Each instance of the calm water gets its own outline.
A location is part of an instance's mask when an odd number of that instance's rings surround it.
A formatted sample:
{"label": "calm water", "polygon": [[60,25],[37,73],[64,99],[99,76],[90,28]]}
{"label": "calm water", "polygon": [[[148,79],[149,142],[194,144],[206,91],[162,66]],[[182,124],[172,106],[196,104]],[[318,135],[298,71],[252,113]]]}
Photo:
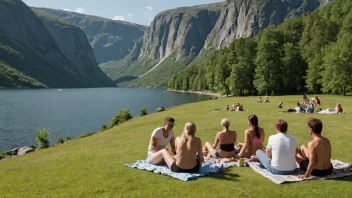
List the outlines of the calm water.
{"label": "calm water", "polygon": [[209,96],[183,93],[167,92],[163,89],[134,89],[112,88],[98,88],[96,89],[65,89],[61,90],[55,89],[27,90],[0,90],[0,151],[8,150],[15,147],[30,145],[37,145],[35,139],[35,131],[44,128],[50,133],[49,137],[50,143],[56,143],[57,137],[77,136],[86,132],[93,132],[99,130],[102,124],[108,124],[111,117],[116,114],[118,110],[125,108],[129,109],[133,116],[139,115],[139,111],[143,107],[147,108],[148,113],[154,112],[158,106],[171,107],[173,99],[177,105],[206,100],[212,98]]}

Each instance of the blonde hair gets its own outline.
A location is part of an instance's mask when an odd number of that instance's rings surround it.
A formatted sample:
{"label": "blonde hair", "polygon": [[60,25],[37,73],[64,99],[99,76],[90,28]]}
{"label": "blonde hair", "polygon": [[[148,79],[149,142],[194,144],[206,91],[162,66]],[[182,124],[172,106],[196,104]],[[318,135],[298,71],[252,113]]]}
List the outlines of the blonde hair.
{"label": "blonde hair", "polygon": [[194,136],[196,131],[196,125],[192,122],[187,122],[184,128],[184,131],[180,138],[180,143],[182,147],[188,142],[189,136]]}
{"label": "blonde hair", "polygon": [[223,126],[227,128],[228,129],[230,125],[230,121],[226,118],[224,118],[223,120],[222,118],[221,125],[222,126]]}

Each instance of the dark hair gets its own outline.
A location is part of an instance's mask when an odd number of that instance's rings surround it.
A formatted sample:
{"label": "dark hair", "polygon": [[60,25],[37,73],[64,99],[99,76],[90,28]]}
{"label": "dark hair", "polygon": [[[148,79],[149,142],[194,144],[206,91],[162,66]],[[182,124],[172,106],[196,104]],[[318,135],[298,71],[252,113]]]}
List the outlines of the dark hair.
{"label": "dark hair", "polygon": [[168,121],[174,123],[176,121],[171,117],[166,117],[164,121],[164,122]]}
{"label": "dark hair", "polygon": [[308,119],[308,126],[312,129],[313,133],[317,134],[321,134],[323,126],[322,122],[321,121],[321,120],[313,118],[309,118],[311,119]]}
{"label": "dark hair", "polygon": [[300,104],[301,103],[297,102],[297,106],[300,106]]}
{"label": "dark hair", "polygon": [[255,115],[250,115],[248,118],[249,122],[255,127],[255,132],[257,137],[260,138],[260,135],[258,125],[259,124],[258,121],[258,117]]}
{"label": "dark hair", "polygon": [[281,132],[286,133],[288,128],[288,126],[287,122],[281,119],[277,121],[275,125],[276,128]]}

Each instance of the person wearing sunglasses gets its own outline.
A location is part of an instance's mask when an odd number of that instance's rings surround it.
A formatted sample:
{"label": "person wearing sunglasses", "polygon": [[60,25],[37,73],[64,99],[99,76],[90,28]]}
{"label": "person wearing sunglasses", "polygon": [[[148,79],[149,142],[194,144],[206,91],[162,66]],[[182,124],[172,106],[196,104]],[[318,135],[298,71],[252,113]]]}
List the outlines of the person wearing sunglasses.
{"label": "person wearing sunglasses", "polygon": [[151,164],[157,165],[161,164],[165,161],[164,160],[161,156],[156,154],[159,151],[166,148],[167,144],[170,143],[171,147],[171,153],[172,155],[176,155],[175,144],[174,131],[172,130],[174,126],[175,122],[175,120],[174,119],[170,117],[166,117],[164,121],[164,126],[156,128],[153,132],[151,136],[149,145],[148,149],[148,153],[147,162]]}

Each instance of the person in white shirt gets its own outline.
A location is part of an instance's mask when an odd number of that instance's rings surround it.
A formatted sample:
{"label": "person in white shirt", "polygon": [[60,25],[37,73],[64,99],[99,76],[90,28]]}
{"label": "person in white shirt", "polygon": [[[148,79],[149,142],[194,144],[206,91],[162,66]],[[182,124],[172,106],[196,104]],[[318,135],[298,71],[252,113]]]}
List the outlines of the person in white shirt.
{"label": "person in white shirt", "polygon": [[147,162],[151,164],[158,165],[163,163],[164,161],[162,157],[163,156],[157,155],[157,151],[158,152],[166,148],[167,144],[170,143],[171,147],[171,151],[172,155],[176,155],[175,144],[174,131],[172,130],[174,126],[175,122],[175,120],[174,119],[170,117],[166,117],[164,121],[164,126],[162,127],[156,128],[153,132],[151,136],[149,145],[148,149],[148,153]]}
{"label": "person in white shirt", "polygon": [[291,135],[287,134],[287,130],[288,126],[287,122],[283,120],[278,120],[275,125],[276,130],[277,134],[269,137],[268,143],[265,154],[262,150],[256,150],[256,155],[262,165],[270,172],[274,174],[281,175],[288,175],[296,173],[296,162],[295,158],[297,150],[297,142],[295,137]]}

